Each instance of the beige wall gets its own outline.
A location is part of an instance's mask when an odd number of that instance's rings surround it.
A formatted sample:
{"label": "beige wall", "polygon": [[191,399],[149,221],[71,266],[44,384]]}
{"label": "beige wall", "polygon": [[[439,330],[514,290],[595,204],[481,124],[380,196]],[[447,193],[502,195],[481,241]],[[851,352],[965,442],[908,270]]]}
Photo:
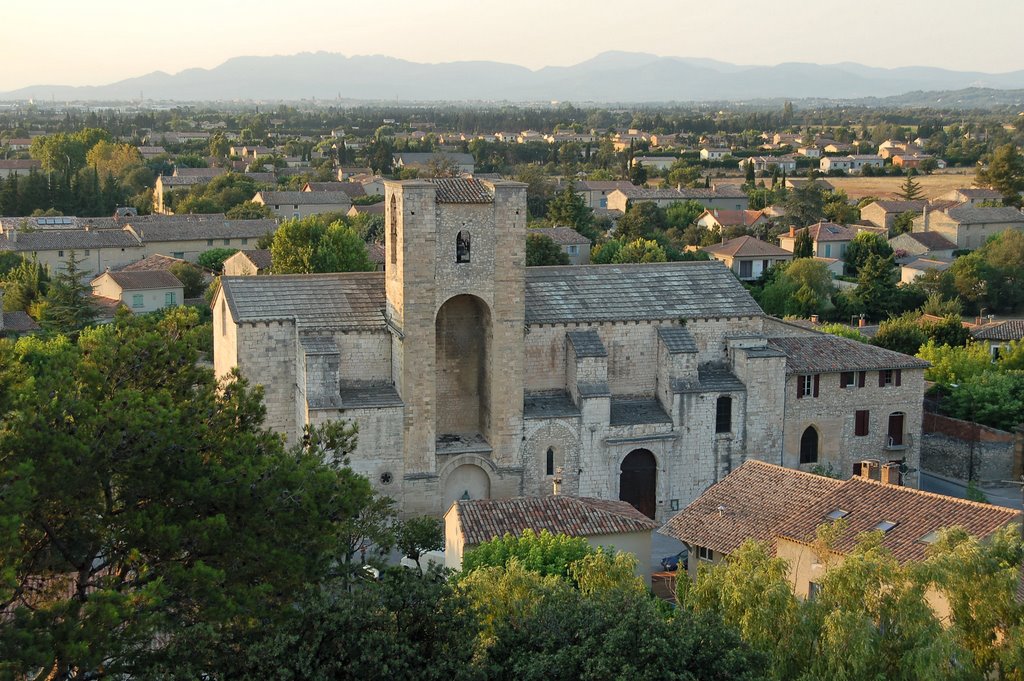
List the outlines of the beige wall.
{"label": "beige wall", "polygon": [[[101,275],[99,279],[92,284],[93,295],[122,301],[134,313],[149,313],[170,306],[182,305],[183,301],[183,287],[136,290],[123,291],[119,285],[110,277]],[[168,294],[173,294],[174,303],[168,303],[166,298]],[[141,296],[141,305],[137,305],[137,296]]]}
{"label": "beige wall", "polygon": [[915,219],[913,228],[914,232],[925,231],[938,232],[957,245],[957,249],[977,249],[984,245],[988,238],[1009,229],[1024,229],[1021,223],[994,223],[960,224],[948,217],[945,213],[935,211],[928,213],[926,229],[924,216]]}

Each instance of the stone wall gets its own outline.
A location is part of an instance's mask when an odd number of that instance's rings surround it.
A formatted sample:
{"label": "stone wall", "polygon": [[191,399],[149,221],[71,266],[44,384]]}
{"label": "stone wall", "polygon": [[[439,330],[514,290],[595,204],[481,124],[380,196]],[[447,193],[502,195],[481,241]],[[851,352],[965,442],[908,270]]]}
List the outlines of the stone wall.
{"label": "stone wall", "polygon": [[236,331],[237,364],[243,375],[254,385],[262,385],[264,389],[264,400],[267,411],[265,427],[284,433],[289,441],[294,441],[304,425],[296,422],[296,349],[297,335],[294,321],[250,322],[238,325]]}
{"label": "stone wall", "polygon": [[946,477],[965,481],[970,480],[986,483],[1014,480],[1021,475],[1019,450],[1024,444],[1024,432],[1011,433],[982,425],[926,412],[924,416],[924,427],[921,450],[921,469]]}

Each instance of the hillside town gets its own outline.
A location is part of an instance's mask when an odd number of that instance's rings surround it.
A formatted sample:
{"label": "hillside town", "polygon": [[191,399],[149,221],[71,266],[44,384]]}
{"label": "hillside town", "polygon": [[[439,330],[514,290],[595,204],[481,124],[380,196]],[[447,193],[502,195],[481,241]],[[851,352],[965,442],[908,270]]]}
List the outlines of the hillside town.
{"label": "hillside town", "polygon": [[0,106],[0,664],[3,678],[348,678],[380,656],[388,678],[552,678],[647,678],[663,662],[678,679],[1019,678],[1024,671],[1024,543],[1021,523],[1024,453],[1024,112],[837,108],[787,102],[761,108],[524,106],[126,105],[16,103]]}

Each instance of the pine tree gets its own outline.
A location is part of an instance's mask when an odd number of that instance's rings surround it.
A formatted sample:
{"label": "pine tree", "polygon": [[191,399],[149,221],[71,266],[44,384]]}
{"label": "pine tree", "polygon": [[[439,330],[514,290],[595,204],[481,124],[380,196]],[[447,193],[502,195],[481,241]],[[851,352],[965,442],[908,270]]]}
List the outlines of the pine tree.
{"label": "pine tree", "polygon": [[905,180],[901,186],[901,190],[898,194],[903,200],[908,201],[920,200],[923,196],[923,191],[922,191],[919,183],[914,181],[913,177],[908,173],[906,176]]}
{"label": "pine tree", "polygon": [[809,258],[813,256],[814,250],[814,246],[813,241],[810,235],[810,230],[806,228],[799,232],[794,244],[794,258]]}
{"label": "pine tree", "polygon": [[47,291],[39,320],[44,329],[65,333],[74,333],[93,323],[97,316],[97,312],[91,301],[91,290],[84,280],[87,271],[80,269],[76,252],[72,249],[65,263],[65,267],[56,274]]}

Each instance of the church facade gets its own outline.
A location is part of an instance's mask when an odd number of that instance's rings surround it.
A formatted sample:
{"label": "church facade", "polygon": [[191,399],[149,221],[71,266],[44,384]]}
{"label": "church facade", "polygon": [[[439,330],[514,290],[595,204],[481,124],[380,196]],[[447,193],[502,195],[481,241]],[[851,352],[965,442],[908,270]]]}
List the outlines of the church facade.
{"label": "church facade", "polygon": [[797,327],[766,316],[732,273],[719,261],[525,268],[526,188],[520,183],[455,178],[387,182],[385,198],[385,272],[223,278],[213,302],[216,372],[223,377],[234,367],[265,390],[267,425],[296,440],[305,425],[346,418],[359,424],[359,438],[349,464],[399,503],[404,514],[443,514],[454,500],[551,494],[553,477],[562,477],[562,493],[628,501],[652,518],[664,520],[749,458],[805,469],[817,467],[846,477],[854,467],[900,461],[908,484],[916,486],[925,363],[912,357]]}

